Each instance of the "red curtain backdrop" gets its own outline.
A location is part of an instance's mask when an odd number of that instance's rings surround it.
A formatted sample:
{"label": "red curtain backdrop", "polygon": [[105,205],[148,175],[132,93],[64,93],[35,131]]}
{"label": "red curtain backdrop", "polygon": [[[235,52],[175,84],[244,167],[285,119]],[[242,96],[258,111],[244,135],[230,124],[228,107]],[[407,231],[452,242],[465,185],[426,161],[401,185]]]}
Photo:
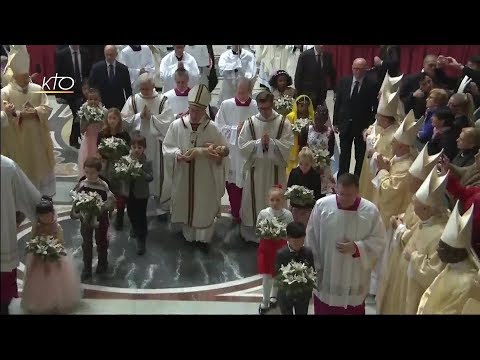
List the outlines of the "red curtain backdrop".
{"label": "red curtain backdrop", "polygon": [[[465,64],[469,57],[473,55],[480,55],[480,45],[401,45],[401,68],[404,74],[415,73],[421,71],[424,56],[428,54],[451,56],[455,58],[461,63]],[[358,57],[362,57],[366,59],[370,66],[373,66],[373,58],[379,54],[379,45],[329,45],[325,47],[333,54],[334,63],[337,70],[337,77],[338,79],[351,74],[351,66],[354,59]],[[40,64],[42,71],[36,82],[41,85],[44,77],[48,78],[55,75],[55,57],[56,45],[26,45],[31,58],[31,73],[33,74],[36,69],[36,64]]]}
{"label": "red curtain backdrop", "polygon": [[[401,69],[404,74],[416,73],[422,70],[423,64],[423,58],[428,54],[450,56],[454,57],[457,61],[463,64],[467,62],[468,58],[474,55],[480,55],[480,45],[401,45]],[[366,59],[370,66],[373,66],[373,61],[374,57],[379,55],[380,48],[379,45],[327,45],[325,48],[333,54],[333,59],[337,72],[337,80],[352,74],[351,66],[354,59],[358,57],[362,57]]]}

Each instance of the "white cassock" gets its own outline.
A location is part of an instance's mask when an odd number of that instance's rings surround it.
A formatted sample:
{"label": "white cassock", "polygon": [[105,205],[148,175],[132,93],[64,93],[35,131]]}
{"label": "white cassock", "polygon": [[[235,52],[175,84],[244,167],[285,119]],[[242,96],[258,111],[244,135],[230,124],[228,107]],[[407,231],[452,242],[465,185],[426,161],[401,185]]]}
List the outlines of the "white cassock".
{"label": "white cassock", "polygon": [[199,69],[200,75],[198,84],[205,84],[208,88],[208,80],[209,70],[210,58],[207,45],[186,45],[185,51],[194,57],[197,63]]}
{"label": "white cassock", "polygon": [[133,94],[140,92],[138,78],[140,75],[140,71],[143,67],[147,73],[155,73],[155,68],[153,56],[151,51],[147,45],[141,45],[141,51],[135,51],[129,46],[125,47],[121,52],[118,57],[118,61],[122,63],[128,67]]}
{"label": "white cassock", "polygon": [[175,224],[182,224],[184,237],[188,241],[210,242],[213,236],[215,219],[220,210],[221,199],[225,190],[225,177],[223,164],[218,164],[204,155],[199,155],[193,160],[188,163],[184,162],[176,162],[177,154],[185,154],[190,148],[201,147],[206,143],[213,143],[218,146],[227,146],[225,139],[212,121],[206,115],[199,125],[197,131],[193,131],[190,122],[190,115],[186,116],[175,120],[170,127],[165,138],[163,145],[164,154],[174,162],[173,181],[175,185],[172,189],[171,200],[172,205],[171,222]]}
{"label": "white cassock", "polygon": [[285,70],[292,78],[293,84],[294,82],[296,69],[299,57],[301,53],[300,49],[299,49],[294,45],[286,45],[288,53],[287,65]]}
{"label": "white cassock", "polygon": [[[314,256],[315,268],[317,272],[317,282],[318,290],[313,292],[321,301],[329,305],[347,308],[347,306],[357,306],[363,304],[369,292],[371,271],[382,253],[385,245],[386,232],[377,208],[372,202],[362,198],[356,211],[338,209],[336,195],[330,195],[318,200],[312,211],[307,227],[306,236],[306,245],[310,247]],[[336,248],[337,243],[344,242],[345,238],[355,242],[359,250],[360,256],[355,258],[350,254],[341,254]]]}
{"label": "white cassock", "polygon": [[224,76],[218,102],[218,106],[219,108],[223,100],[231,98],[235,96],[237,82],[241,76],[251,80],[256,74],[256,68],[255,57],[252,52],[244,49],[242,49],[240,55],[235,55],[231,49],[230,49],[221,54],[218,64],[220,76]]}
{"label": "white cassock", "polygon": [[243,169],[245,162],[245,158],[241,155],[238,143],[238,136],[237,127],[240,122],[246,122],[247,120],[258,112],[256,101],[251,99],[243,105],[234,98],[223,101],[216,116],[215,123],[225,137],[227,141],[230,150],[229,157],[229,166],[226,181],[230,183],[234,183],[238,188],[243,188],[244,178]]}
{"label": "white cassock", "polygon": [[[171,188],[171,174],[167,174],[163,169],[167,167],[164,161],[164,157],[162,151],[162,143],[170,125],[174,119],[173,115],[166,97],[154,91],[152,98],[144,98],[141,93],[130,96],[126,102],[122,110],[122,119],[128,123],[129,132],[137,130],[146,138],[147,145],[145,152],[147,159],[152,161],[153,171],[153,181],[149,183],[150,195],[155,197],[160,200],[161,205],[154,210],[156,214],[162,214],[167,211]],[[148,120],[141,119],[140,115],[146,105],[152,115]]]}
{"label": "white cassock", "polygon": [[268,88],[270,88],[269,84],[268,84],[270,76],[265,70],[265,64],[264,60],[268,50],[268,45],[255,45],[255,47],[256,65],[259,66],[259,70],[258,79],[261,85],[265,86]]}
{"label": "white cassock", "polygon": [[[178,68],[178,61],[174,51],[173,51],[168,54],[161,60],[160,69],[160,77],[163,82],[163,93],[175,88],[175,72]],[[181,61],[183,62],[184,68],[188,73],[189,77],[189,81],[188,86],[191,88],[198,84],[199,78],[199,69],[195,59],[193,56],[185,52],[184,53]]]}
{"label": "white cassock", "polygon": [[1,192],[2,196],[1,207],[1,272],[10,272],[19,266],[19,253],[17,239],[16,216],[16,211],[20,211],[24,213],[26,217],[32,221],[36,219],[36,205],[41,201],[41,194],[30,181],[18,165],[12,160],[5,156],[1,155],[0,166],[1,164]]}
{"label": "white cassock", "polygon": [[[241,234],[248,241],[258,242],[258,238],[254,235],[257,216],[260,211],[268,206],[267,201],[267,194],[274,185],[281,184],[285,189],[286,183],[286,169],[291,148],[294,142],[294,138],[290,122],[273,110],[272,118],[268,120],[264,119],[259,113],[245,122],[239,136],[238,143],[241,154],[245,158],[244,173],[244,183],[240,214],[242,222],[241,227]],[[270,138],[268,150],[263,153],[261,139],[266,133]]]}
{"label": "white cassock", "polygon": [[175,118],[178,114],[185,113],[188,109],[189,105],[188,98],[188,91],[182,94],[180,91],[175,88],[164,93],[164,96],[166,96],[170,105],[170,106]]}
{"label": "white cassock", "polygon": [[154,64],[155,69],[154,76],[155,87],[158,88],[162,88],[163,86],[163,81],[161,80],[160,73],[160,66],[162,58],[168,54],[167,45],[148,45],[149,48],[152,53]]}
{"label": "white cassock", "polygon": [[277,70],[282,70],[286,71],[287,69],[288,60],[292,53],[293,45],[289,52],[289,45],[267,45],[267,52],[264,57],[265,69],[264,69],[271,77]]}

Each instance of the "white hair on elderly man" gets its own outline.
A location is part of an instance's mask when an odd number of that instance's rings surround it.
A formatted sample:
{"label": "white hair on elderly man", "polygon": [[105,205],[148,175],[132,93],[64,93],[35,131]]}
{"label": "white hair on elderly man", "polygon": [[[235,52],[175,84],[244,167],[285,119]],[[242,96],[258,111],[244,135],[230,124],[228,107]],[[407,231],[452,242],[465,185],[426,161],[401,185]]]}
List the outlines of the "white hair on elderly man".
{"label": "white hair on elderly man", "polygon": [[148,73],[142,73],[138,78],[139,84],[146,84],[148,83],[152,85],[153,86],[155,85],[154,78],[154,77],[152,74]]}

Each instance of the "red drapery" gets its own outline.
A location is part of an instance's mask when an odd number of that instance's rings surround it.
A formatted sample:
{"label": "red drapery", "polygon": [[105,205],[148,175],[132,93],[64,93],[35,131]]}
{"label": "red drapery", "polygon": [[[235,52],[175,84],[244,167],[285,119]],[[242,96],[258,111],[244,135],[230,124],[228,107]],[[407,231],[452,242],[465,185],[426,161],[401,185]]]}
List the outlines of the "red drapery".
{"label": "red drapery", "polygon": [[[468,58],[474,55],[480,55],[480,45],[401,45],[401,69],[404,74],[416,73],[422,70],[423,64],[423,58],[428,54],[437,55],[452,56],[459,62],[463,64],[467,63]],[[379,55],[380,49],[379,45],[327,45],[326,49],[332,53],[335,67],[336,67],[338,80],[345,76],[352,75],[351,65],[354,59],[358,57],[362,57],[366,59],[370,67],[373,66],[373,61],[374,57]]]}
{"label": "red drapery", "polygon": [[[480,45],[401,45],[401,69],[405,75],[421,71],[424,56],[428,54],[451,56],[455,58],[461,63],[465,64],[469,57],[473,55],[480,55]],[[379,45],[327,45],[326,47],[333,55],[334,63],[337,70],[337,78],[339,79],[352,73],[351,66],[354,59],[358,57],[364,57],[371,67],[373,64],[373,58],[379,54]],[[27,45],[28,50],[31,58],[31,73],[34,73],[36,69],[36,64],[40,64],[42,72],[36,81],[41,84],[44,76],[48,78],[55,75],[55,57],[56,45]]]}

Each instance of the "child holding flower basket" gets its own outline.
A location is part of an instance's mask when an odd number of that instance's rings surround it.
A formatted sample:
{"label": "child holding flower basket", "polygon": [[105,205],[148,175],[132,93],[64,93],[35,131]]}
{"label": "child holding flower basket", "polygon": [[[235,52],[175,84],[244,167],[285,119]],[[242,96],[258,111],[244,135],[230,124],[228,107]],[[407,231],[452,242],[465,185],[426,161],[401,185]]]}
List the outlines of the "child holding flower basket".
{"label": "child holding flower basket", "polygon": [[153,179],[153,173],[152,162],[146,158],[145,151],[147,145],[145,137],[139,134],[135,134],[132,138],[131,143],[131,154],[121,158],[115,165],[114,170],[124,184],[122,196],[128,196],[127,205],[127,211],[132,227],[130,235],[137,239],[137,254],[142,255],[146,252],[147,222],[147,206],[149,195],[149,184]]}
{"label": "child holding flower basket", "polygon": [[82,105],[77,114],[80,119],[80,125],[82,136],[82,140],[78,157],[78,166],[80,178],[84,175],[83,169],[83,165],[86,159],[93,156],[97,153],[97,138],[105,118],[107,111],[101,102],[99,90],[95,89],[89,89],[87,101]]}
{"label": "child holding flower basket", "polygon": [[73,200],[71,218],[77,218],[81,220],[81,233],[83,240],[82,244],[84,268],[81,275],[82,282],[91,278],[92,274],[93,240],[93,233],[95,230],[95,238],[97,247],[98,259],[98,264],[96,270],[97,274],[105,273],[108,268],[108,244],[107,233],[109,225],[109,219],[108,212],[113,209],[115,202],[115,197],[104,180],[100,179],[99,175],[102,165],[99,159],[92,157],[86,159],[84,166],[85,176],[81,178],[79,182],[71,193]]}
{"label": "child holding flower basket", "polygon": [[79,303],[81,296],[80,280],[75,268],[71,255],[67,253],[64,247],[63,230],[57,221],[52,200],[44,196],[36,208],[37,219],[32,228],[32,240],[28,242],[26,248],[27,254],[22,301],[22,307],[28,312],[35,314],[62,314],[70,311]]}
{"label": "child holding flower basket", "polygon": [[259,273],[263,275],[262,285],[263,289],[263,300],[259,307],[259,315],[265,314],[271,308],[275,308],[277,304],[277,288],[274,283],[273,278],[275,274],[275,257],[278,250],[286,245],[286,236],[287,238],[286,225],[293,221],[293,217],[290,211],[284,208],[284,204],[285,200],[284,193],[280,185],[278,185],[270,189],[269,196],[270,207],[260,211],[257,218],[256,234],[260,239],[257,255],[257,260]]}
{"label": "child holding flower basket", "polygon": [[290,205],[294,220],[303,223],[306,227],[312,209],[318,199],[324,196],[321,191],[322,187],[320,174],[313,168],[314,162],[314,154],[308,147],[304,147],[299,154],[299,166],[293,169],[290,173],[287,184],[288,188],[285,194],[286,198],[290,200]]}
{"label": "child holding flower basket", "polygon": [[304,245],[306,230],[305,226],[301,223],[297,222],[293,222],[287,225],[287,246],[278,251],[275,262],[276,274],[275,280],[279,288],[278,295],[278,299],[282,315],[293,315],[294,310],[296,315],[304,315],[308,314],[308,309],[313,289],[316,289],[316,275],[314,265],[314,260],[312,250]]}
{"label": "child holding flower basket", "polygon": [[114,176],[114,163],[119,160],[122,156],[128,155],[130,150],[130,136],[127,132],[123,130],[121,112],[116,108],[110,108],[107,113],[102,130],[99,134],[97,141],[98,151],[102,159],[102,174],[108,181],[109,186],[116,198],[116,206],[117,210],[114,227],[117,231],[123,229],[123,221],[126,201],[126,197],[121,194],[121,184]]}

